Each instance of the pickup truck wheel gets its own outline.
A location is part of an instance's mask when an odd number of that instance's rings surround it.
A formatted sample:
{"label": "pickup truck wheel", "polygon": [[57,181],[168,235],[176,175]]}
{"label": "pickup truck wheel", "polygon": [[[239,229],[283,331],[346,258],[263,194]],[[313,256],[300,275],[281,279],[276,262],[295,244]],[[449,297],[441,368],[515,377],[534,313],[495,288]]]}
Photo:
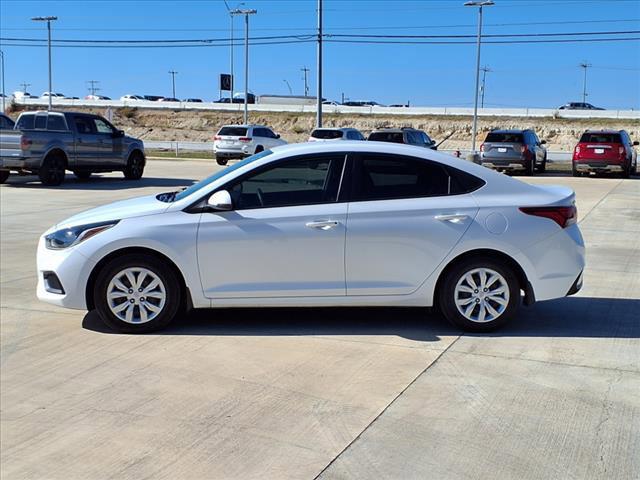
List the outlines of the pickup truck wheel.
{"label": "pickup truck wheel", "polygon": [[91,177],[92,173],[91,171],[73,171],[74,174],[78,179],[85,180],[89,179]]}
{"label": "pickup truck wheel", "polygon": [[126,179],[131,180],[138,180],[142,177],[144,169],[144,158],[142,154],[138,152],[133,152],[129,157],[127,164],[123,172]]}
{"label": "pickup truck wheel", "polygon": [[52,186],[56,186],[60,185],[64,182],[66,166],[65,158],[60,154],[53,153],[49,155],[44,159],[43,163],[38,172],[39,179],[43,185]]}
{"label": "pickup truck wheel", "polygon": [[0,184],[5,183],[5,181],[9,178],[10,172],[9,170],[0,170]]}
{"label": "pickup truck wheel", "polygon": [[223,166],[227,164],[228,162],[228,160],[226,158],[216,157],[216,160],[217,164]]}

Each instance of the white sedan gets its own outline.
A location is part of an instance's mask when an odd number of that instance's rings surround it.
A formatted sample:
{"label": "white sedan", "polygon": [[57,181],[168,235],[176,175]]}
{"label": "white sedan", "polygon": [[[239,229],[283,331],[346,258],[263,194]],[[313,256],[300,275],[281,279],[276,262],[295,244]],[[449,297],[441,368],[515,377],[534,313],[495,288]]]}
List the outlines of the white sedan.
{"label": "white sedan", "polygon": [[351,306],[435,306],[454,324],[469,331],[490,331],[514,317],[522,297],[525,304],[571,295],[581,288],[586,253],[577,223],[573,191],[565,187],[533,186],[474,164],[427,149],[386,143],[357,141],[297,144],[266,150],[222,170],[184,190],[122,201],[81,213],[49,229],[40,240],[38,250],[38,298],[68,308],[96,310],[109,327],[125,332],[146,332],[163,328],[187,308]]}

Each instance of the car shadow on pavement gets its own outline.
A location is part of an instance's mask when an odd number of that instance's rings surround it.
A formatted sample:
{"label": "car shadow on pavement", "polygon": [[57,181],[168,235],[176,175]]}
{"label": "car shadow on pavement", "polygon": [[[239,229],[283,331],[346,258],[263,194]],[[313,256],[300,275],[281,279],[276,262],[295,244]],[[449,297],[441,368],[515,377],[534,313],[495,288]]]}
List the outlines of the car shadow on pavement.
{"label": "car shadow on pavement", "polygon": [[40,183],[38,177],[30,175],[24,176],[12,175],[5,184],[7,187],[22,188],[34,188],[46,190],[114,190],[133,189],[151,187],[186,187],[191,185],[196,181],[192,179],[152,177],[144,177],[139,180],[127,180],[121,177],[113,176],[103,176],[97,174],[86,180],[81,180],[76,178],[72,175],[67,175],[63,184],[59,186],[45,186]]}
{"label": "car shadow on pavement", "polygon": [[[426,342],[439,341],[442,336],[457,336],[463,332],[452,326],[439,314],[424,308],[372,308],[250,308],[196,310],[177,320],[166,329],[150,335],[270,336],[393,335],[412,340]],[[565,337],[588,338],[640,338],[640,323],[636,317],[640,300],[584,297],[569,297],[556,300],[538,303],[531,307],[521,307],[516,319],[497,331],[478,335],[498,337]],[[85,315],[83,322],[83,328],[101,333],[116,333],[104,324],[93,310]]]}

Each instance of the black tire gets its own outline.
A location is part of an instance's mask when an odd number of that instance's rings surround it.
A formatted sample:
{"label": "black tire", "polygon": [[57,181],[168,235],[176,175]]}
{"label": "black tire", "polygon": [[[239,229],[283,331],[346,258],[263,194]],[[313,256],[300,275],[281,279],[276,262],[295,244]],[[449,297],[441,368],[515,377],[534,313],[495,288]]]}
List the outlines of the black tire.
{"label": "black tire", "polygon": [[535,158],[530,158],[527,162],[525,166],[525,175],[528,176],[533,176],[535,172]]}
{"label": "black tire", "polygon": [[0,184],[2,184],[6,182],[10,175],[10,171],[8,170],[0,170]]}
{"label": "black tire", "polygon": [[73,172],[76,177],[81,180],[87,180],[91,177],[92,173],[91,171],[82,170],[78,170]]}
{"label": "black tire", "polygon": [[[182,294],[179,281],[173,269],[162,260],[154,256],[146,254],[128,254],[111,261],[100,271],[96,280],[94,291],[94,304],[97,312],[106,325],[115,330],[124,333],[145,333],[159,330],[164,328],[173,321],[180,309]],[[121,272],[129,268],[143,268],[151,272],[161,280],[165,295],[165,302],[157,316],[144,323],[130,323],[118,317],[111,309],[107,295],[110,282]],[[139,299],[132,301],[134,314],[141,318],[140,311],[142,302],[151,302],[143,297],[136,297]],[[131,301],[126,296],[121,303],[116,306],[127,304]],[[137,275],[136,280],[140,279],[140,274]],[[132,286],[125,283],[126,288]],[[127,293],[134,292],[131,288]]]}
{"label": "black tire", "polygon": [[545,173],[546,169],[547,159],[547,155],[545,154],[543,161],[539,167],[537,168],[538,173]]}
{"label": "black tire", "polygon": [[216,161],[218,165],[224,166],[227,165],[228,161],[228,159],[219,157],[216,157]]}
{"label": "black tire", "polygon": [[259,153],[264,151],[264,147],[260,145],[258,145],[255,150],[254,153],[255,154]]}
{"label": "black tire", "polygon": [[135,151],[130,154],[127,163],[127,165],[123,171],[124,177],[128,180],[138,180],[142,178],[145,165],[145,160],[143,155],[139,151]]}
{"label": "black tire", "polygon": [[621,176],[623,179],[627,179],[630,178],[632,167],[631,163],[630,161],[627,165],[623,166],[623,170],[622,171]]}
{"label": "black tire", "polygon": [[[452,324],[466,331],[473,332],[487,332],[492,331],[502,326],[514,317],[520,302],[520,287],[518,279],[514,271],[504,262],[490,258],[473,259],[463,260],[447,270],[439,285],[439,289],[437,293],[437,301],[441,312]],[[456,302],[456,287],[459,282],[464,282],[463,277],[477,269],[487,269],[497,273],[503,278],[496,282],[506,282],[505,292],[508,288],[508,299],[502,297],[498,294],[489,298],[484,297],[485,293],[468,293],[470,300],[467,306],[475,305],[470,312],[470,316],[477,315],[479,319],[473,320],[469,319],[459,311]],[[500,315],[488,321],[480,321],[480,311],[485,302]],[[506,303],[503,311],[499,311],[502,307],[493,299],[497,297]],[[471,276],[479,287],[480,281],[479,272]],[[498,284],[494,283],[488,286],[489,294]],[[473,300],[475,295],[481,296],[483,300],[477,299]],[[467,298],[460,298],[459,301],[463,301]],[[490,312],[487,307],[484,312]]]}
{"label": "black tire", "polygon": [[575,163],[573,163],[572,166],[572,176],[575,177],[581,177],[582,175],[582,173],[577,170]]}
{"label": "black tire", "polygon": [[65,178],[66,162],[64,155],[57,153],[50,153],[44,160],[38,172],[39,179],[43,185],[50,186],[57,186],[62,184]]}

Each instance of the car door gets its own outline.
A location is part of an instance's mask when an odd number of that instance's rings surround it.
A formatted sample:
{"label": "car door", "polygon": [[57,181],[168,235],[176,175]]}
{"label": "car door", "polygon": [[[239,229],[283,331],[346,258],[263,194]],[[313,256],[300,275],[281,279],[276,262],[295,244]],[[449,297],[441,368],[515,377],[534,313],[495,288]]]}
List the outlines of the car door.
{"label": "car door", "polygon": [[97,116],[92,118],[99,139],[98,141],[100,160],[105,166],[121,166],[123,162],[123,137],[115,135],[116,130],[109,122],[102,118]]}
{"label": "car door", "polygon": [[73,114],[73,127],[75,131],[75,141],[76,165],[81,166],[92,166],[99,165],[102,160],[101,149],[99,141],[101,137],[97,133],[95,125],[90,115]]}
{"label": "car door", "polygon": [[208,298],[245,298],[345,296],[344,251],[347,203],[337,201],[345,154],[314,154],[288,159],[270,164],[229,183],[222,188],[230,192],[234,210],[221,212],[202,213],[197,244],[199,269],[204,293]]}
{"label": "car door", "polygon": [[345,259],[347,296],[370,295],[403,295],[412,293],[427,279],[463,236],[477,214],[478,208],[473,198],[467,194],[453,195],[451,171],[437,163],[417,158],[394,155],[370,154],[360,154],[351,158],[351,197],[348,208]]}

